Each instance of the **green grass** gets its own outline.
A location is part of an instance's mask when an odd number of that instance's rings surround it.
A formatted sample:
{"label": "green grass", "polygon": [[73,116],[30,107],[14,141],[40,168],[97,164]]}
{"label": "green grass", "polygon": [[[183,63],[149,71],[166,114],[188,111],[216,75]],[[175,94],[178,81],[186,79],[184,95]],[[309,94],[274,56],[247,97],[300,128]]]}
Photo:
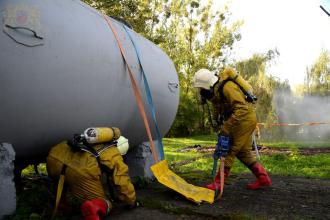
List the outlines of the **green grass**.
{"label": "green grass", "polygon": [[[330,147],[330,142],[277,142],[275,143],[259,143],[265,146],[280,148],[287,148],[292,149],[292,153],[290,155],[276,154],[269,156],[261,155],[261,161],[268,171],[272,174],[287,176],[300,176],[318,178],[330,178],[330,154],[321,154],[310,156],[299,155],[296,150],[297,148],[322,147]],[[177,138],[164,138],[163,141],[165,154],[165,158],[174,170],[179,173],[188,173],[191,171],[201,171],[209,175],[211,174],[213,165],[213,160],[211,156],[207,157],[206,153],[201,153],[193,150],[185,152],[179,152],[180,149],[195,145],[208,146],[215,146],[216,142],[216,135],[202,135],[198,136]],[[236,160],[231,171],[233,173],[246,173],[250,172],[246,167]],[[34,173],[34,166],[30,166],[23,171],[23,175]],[[46,173],[46,169],[44,164],[38,165],[39,172]],[[187,161],[187,164],[177,166],[175,165],[183,161]]]}
{"label": "green grass", "polygon": [[277,155],[266,157],[265,156],[262,160],[265,165],[271,174],[272,173],[287,176],[301,176],[319,178],[330,178],[330,154],[322,154],[310,156],[303,156],[298,154],[284,155],[277,154]]}
{"label": "green grass", "polygon": [[184,160],[188,160],[193,158],[195,157],[202,156],[203,154],[195,152],[186,152],[182,153],[174,152],[166,152],[165,159],[169,162],[176,163]]}
{"label": "green grass", "polygon": [[[330,142],[307,142],[303,143],[297,142],[278,142],[276,143],[262,143],[262,145],[280,148],[287,148],[292,149],[292,153],[290,155],[276,154],[269,156],[261,155],[261,162],[271,174],[287,176],[296,176],[316,178],[330,178],[330,154],[321,154],[308,156],[300,155],[296,149],[302,147],[302,148],[317,147],[330,147]],[[202,146],[215,146],[216,135],[206,135],[204,136],[197,136],[186,138],[165,138],[163,142],[164,144],[165,157],[169,164],[173,164],[172,168],[173,168],[175,172],[182,173],[187,173],[195,171],[201,171],[206,175],[211,175],[213,164],[213,158],[210,156],[201,158],[206,153],[200,153],[195,151],[181,152],[178,150],[189,146],[193,146],[198,144]],[[238,174],[251,172],[246,167],[237,160],[236,160],[230,172]],[[186,161],[191,160],[191,162],[184,165],[174,166],[181,161]],[[196,161],[191,159],[198,158]]]}
{"label": "green grass", "polygon": [[215,146],[216,142],[216,135],[200,135],[202,136],[197,136],[178,138],[164,138],[163,141],[164,146],[166,151],[175,151],[182,148],[190,146],[198,145],[207,146]]}
{"label": "green grass", "polygon": [[323,142],[319,141],[321,142],[273,142],[275,143],[269,142],[261,142],[260,145],[272,147],[285,148],[283,147],[292,148],[315,148],[315,147],[319,148],[330,147],[330,143],[328,142]]}
{"label": "green grass", "polygon": [[[169,148],[171,148],[167,150],[170,150],[175,149],[175,150],[179,149],[183,147],[198,145],[198,144],[206,146],[214,146],[216,143],[216,134],[212,134],[214,135],[203,135],[187,137],[177,138],[163,138],[163,144]],[[328,141],[317,141],[295,142],[269,142],[259,141],[258,144],[265,146],[274,147],[285,148],[283,147],[290,148],[312,148],[316,147],[320,148],[325,147],[330,147],[330,142]]]}

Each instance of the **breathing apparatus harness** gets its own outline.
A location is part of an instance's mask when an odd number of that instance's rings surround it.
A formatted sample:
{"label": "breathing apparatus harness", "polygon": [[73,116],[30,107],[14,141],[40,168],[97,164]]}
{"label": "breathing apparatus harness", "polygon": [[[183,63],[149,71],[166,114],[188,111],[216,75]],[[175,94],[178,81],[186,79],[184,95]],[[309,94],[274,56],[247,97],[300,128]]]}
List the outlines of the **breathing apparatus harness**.
{"label": "breathing apparatus harness", "polygon": [[[86,138],[85,135],[81,134],[75,134],[72,140],[68,140],[67,143],[70,147],[73,152],[83,151],[88,153],[95,157],[96,159],[101,172],[101,175],[105,174],[106,176],[106,182],[108,189],[108,193],[110,194],[110,198],[114,199],[115,197],[115,193],[112,178],[113,174],[113,170],[101,163],[100,158],[100,154],[105,150],[111,147],[113,147],[117,145],[117,141],[116,140],[107,142],[101,144],[105,145],[97,150],[94,149],[92,145],[88,143]],[[63,164],[61,170],[60,177],[58,182],[55,208],[52,215],[51,219],[55,219],[54,218],[56,214],[61,197],[64,186],[65,177],[65,173],[67,168],[67,164]]]}
{"label": "breathing apparatus harness", "polygon": [[101,163],[100,158],[100,154],[105,150],[111,147],[115,147],[117,145],[117,141],[116,140],[107,142],[105,143],[101,143],[105,146],[103,146],[97,150],[94,149],[92,145],[88,143],[84,135],[80,134],[75,134],[73,140],[67,142],[73,151],[83,151],[88,153],[95,157],[97,161],[99,167],[101,171],[101,173],[105,173],[106,175],[106,179],[109,193],[110,193],[111,198],[114,198],[113,184],[111,180],[112,179],[113,171],[108,167]]}
{"label": "breathing apparatus harness", "polygon": [[253,94],[252,93],[248,93],[236,80],[237,79],[239,75],[236,75],[234,78],[230,77],[222,81],[219,87],[218,91],[222,100],[224,99],[223,90],[224,87],[226,83],[230,81],[234,83],[238,86],[245,96],[245,100],[250,103],[255,103],[257,101],[257,97]]}
{"label": "breathing apparatus harness", "polygon": [[105,143],[101,143],[105,146],[103,146],[97,150],[94,149],[91,144],[88,143],[84,135],[80,134],[75,134],[73,138],[73,140],[67,142],[67,143],[71,148],[74,152],[77,151],[83,151],[92,154],[98,161],[99,163],[99,157],[102,152],[107,149],[111,147],[113,147],[117,145],[117,141],[110,141]]}
{"label": "breathing apparatus harness", "polygon": [[209,90],[201,88],[203,89],[200,90],[201,102],[203,106],[206,102],[206,100],[209,100],[213,98],[214,94],[214,89],[219,82],[220,84],[218,90],[221,100],[224,100],[223,89],[226,83],[230,81],[234,83],[238,86],[245,96],[245,100],[250,103],[254,103],[256,102],[258,98],[253,94],[249,92],[248,92],[235,80],[239,77],[238,73],[235,77],[231,77],[229,76],[224,80],[222,81],[218,80]]}

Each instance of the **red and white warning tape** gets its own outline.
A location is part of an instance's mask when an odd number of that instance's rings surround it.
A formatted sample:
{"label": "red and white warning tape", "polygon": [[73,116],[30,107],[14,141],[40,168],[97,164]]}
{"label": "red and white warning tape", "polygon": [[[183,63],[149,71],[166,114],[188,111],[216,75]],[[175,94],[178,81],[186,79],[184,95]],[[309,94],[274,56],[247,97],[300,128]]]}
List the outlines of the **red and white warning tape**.
{"label": "red and white warning tape", "polygon": [[257,126],[263,126],[267,127],[278,126],[314,126],[319,125],[330,124],[330,122],[309,122],[305,123],[299,123],[301,124],[293,123],[278,123],[272,124],[262,123],[258,123]]}

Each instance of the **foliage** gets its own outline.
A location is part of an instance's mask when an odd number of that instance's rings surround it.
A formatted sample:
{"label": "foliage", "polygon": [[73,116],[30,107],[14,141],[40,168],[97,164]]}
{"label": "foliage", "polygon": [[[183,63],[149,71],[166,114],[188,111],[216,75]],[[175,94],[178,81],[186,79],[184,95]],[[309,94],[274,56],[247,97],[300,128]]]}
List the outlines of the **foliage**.
{"label": "foliage", "polygon": [[152,32],[153,26],[158,23],[158,15],[156,11],[162,1],[136,0],[82,0],[86,3],[106,14],[124,22],[132,26],[135,31],[141,34],[150,39]]}
{"label": "foliage", "polygon": [[[35,172],[35,167],[34,165],[29,165],[29,166],[22,170],[22,176],[29,176],[30,174]],[[45,164],[39,164],[36,168],[37,168],[37,172],[41,173],[39,174],[47,175],[47,172]]]}
{"label": "foliage", "polygon": [[268,51],[266,54],[255,54],[250,58],[246,60],[240,61],[236,63],[236,67],[239,72],[252,86],[255,94],[258,98],[256,109],[259,123],[260,122],[272,123],[277,122],[277,117],[272,103],[274,92],[277,90],[285,90],[290,91],[290,87],[287,81],[281,82],[278,78],[266,75],[266,67],[268,63],[273,61],[279,54],[279,53],[276,49]]}
{"label": "foliage", "polygon": [[[278,114],[279,122],[288,123],[320,122],[328,122],[327,110],[330,97],[330,55],[328,51],[322,51],[314,63],[314,64],[306,69],[305,81],[303,85],[296,86],[294,94],[287,92],[277,92],[276,101],[278,109],[277,114]],[[329,128],[327,124],[323,126],[302,126],[280,127],[268,129],[266,131],[277,130],[277,136],[281,138],[281,140],[303,140],[307,141],[312,140],[329,140]],[[272,136],[267,134],[263,136],[271,137]]]}
{"label": "foliage", "polygon": [[[269,65],[279,56],[279,52],[275,49],[271,50],[264,54],[255,54],[250,58],[242,61],[236,62],[236,68],[242,76],[244,78],[252,85],[255,94],[258,98],[256,105],[256,110],[258,122],[269,124],[276,123],[278,122],[278,116],[275,109],[273,101],[275,91],[279,90],[286,91],[290,94],[290,87],[287,81],[282,82],[281,80],[275,77],[266,74],[266,69],[267,65]],[[262,129],[263,136],[267,136],[269,140],[272,139],[283,136],[281,129],[276,129],[268,130]]]}
{"label": "foliage", "polygon": [[88,4],[97,9],[107,14],[128,22],[133,28],[137,32],[148,38],[163,49],[173,61],[179,74],[180,86],[180,104],[177,117],[170,135],[178,135],[191,134],[197,131],[202,132],[210,132],[210,121],[206,109],[198,105],[198,96],[196,91],[192,90],[192,78],[194,73],[201,68],[206,68],[217,71],[222,66],[227,63],[229,57],[228,55],[235,41],[240,39],[239,29],[241,22],[233,22],[229,24],[230,13],[227,7],[220,11],[216,11],[212,10],[212,0],[208,0],[203,5],[200,1],[192,0],[156,0],[152,1],[146,0],[83,0]]}
{"label": "foliage", "polygon": [[180,97],[180,102],[178,110],[175,121],[174,122],[168,135],[169,136],[174,136],[178,134],[185,136],[187,136],[193,134],[197,130],[198,126],[199,115],[196,113],[200,112],[199,104],[196,101],[196,99],[192,99],[189,95],[182,92],[182,89],[180,92],[181,96]]}
{"label": "foliage", "polygon": [[199,99],[197,92],[192,87],[192,79],[195,72],[201,68],[207,68],[213,70],[217,70],[226,63],[228,57],[226,51],[232,49],[233,43],[241,38],[238,29],[241,24],[240,22],[236,22],[231,25],[228,24],[230,14],[227,7],[222,11],[211,11],[212,1],[208,1],[206,5],[199,4],[198,2],[192,0],[186,1],[173,0],[168,2],[163,9],[171,16],[164,16],[157,27],[156,32],[164,36],[164,40],[159,42],[159,46],[164,49],[173,61],[179,74],[180,86],[180,103],[178,113],[172,129],[169,135],[190,135],[197,131],[200,132],[210,132],[210,121],[208,117],[206,109],[198,105]]}
{"label": "foliage", "polygon": [[11,216],[6,217],[5,220],[36,219],[50,219],[51,213],[53,210],[54,198],[53,193],[48,190],[53,187],[51,182],[47,178],[46,176],[41,177],[32,176],[30,172],[28,177],[28,172],[29,171],[25,170],[26,176],[22,180],[22,186],[18,188],[17,208],[15,214]]}
{"label": "foliage", "polygon": [[330,94],[330,55],[328,51],[322,51],[319,56],[318,58],[313,65],[309,68],[307,68],[305,79],[305,85],[304,83],[305,88],[304,92],[311,95],[329,96]]}
{"label": "foliage", "polygon": [[[189,0],[185,1],[179,0],[83,0],[88,4],[111,16],[127,21],[135,31],[152,41],[164,50],[172,60],[179,74],[180,88],[180,101],[176,119],[168,135],[170,137],[187,135],[213,133],[212,122],[207,105],[201,106],[198,92],[192,88],[192,79],[195,72],[201,68],[207,68],[216,72],[226,65],[233,65],[253,87],[258,99],[256,108],[258,121],[269,124],[276,123],[279,119],[272,102],[275,91],[280,90],[291,91],[287,81],[282,82],[277,78],[269,75],[266,71],[267,67],[279,56],[279,52],[275,49],[263,54],[256,54],[245,60],[231,63],[230,53],[236,41],[240,40],[241,36],[239,30],[243,21],[230,21],[231,16],[228,6],[215,12],[212,7],[212,0],[205,1]],[[329,52],[323,51],[314,65],[307,69],[305,85],[299,88],[301,94],[315,94],[324,96],[329,94]],[[286,133],[281,128],[266,130],[263,136],[273,139],[285,137]]]}

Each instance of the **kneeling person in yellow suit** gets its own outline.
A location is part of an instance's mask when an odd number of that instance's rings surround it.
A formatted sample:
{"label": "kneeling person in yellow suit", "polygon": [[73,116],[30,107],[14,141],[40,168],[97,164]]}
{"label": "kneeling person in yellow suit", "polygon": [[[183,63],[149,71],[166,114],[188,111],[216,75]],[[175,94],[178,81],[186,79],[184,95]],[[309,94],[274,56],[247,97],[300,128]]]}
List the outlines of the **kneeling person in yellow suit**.
{"label": "kneeling person in yellow suit", "polygon": [[[85,220],[97,220],[108,215],[112,208],[111,200],[118,199],[132,208],[137,206],[135,190],[128,174],[128,166],[124,163],[122,155],[126,154],[129,147],[127,139],[120,135],[119,129],[115,128],[88,128],[82,135],[78,136],[81,141],[77,141],[77,138],[73,139],[76,141],[64,141],[53,147],[50,152],[47,158],[47,170],[50,177],[58,178],[61,174],[65,176],[65,183],[72,194],[81,204],[81,210]],[[113,190],[116,192],[118,198],[110,198],[103,186],[105,185],[104,176],[104,171],[108,172],[111,176]]]}

